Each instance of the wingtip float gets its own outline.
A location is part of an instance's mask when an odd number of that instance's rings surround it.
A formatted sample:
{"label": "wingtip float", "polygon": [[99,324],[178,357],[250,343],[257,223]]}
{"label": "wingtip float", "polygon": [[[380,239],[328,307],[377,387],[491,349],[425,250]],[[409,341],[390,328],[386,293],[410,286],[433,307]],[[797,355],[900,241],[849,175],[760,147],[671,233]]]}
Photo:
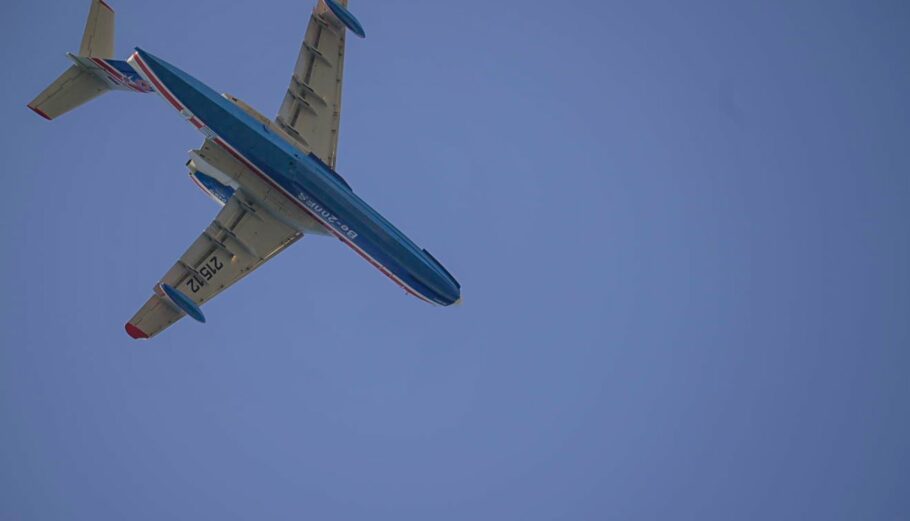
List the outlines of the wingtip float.
{"label": "wingtip float", "polygon": [[351,32],[361,38],[365,38],[365,32],[362,25],[354,15],[344,6],[335,0],[324,0],[327,6],[340,22],[346,26]]}

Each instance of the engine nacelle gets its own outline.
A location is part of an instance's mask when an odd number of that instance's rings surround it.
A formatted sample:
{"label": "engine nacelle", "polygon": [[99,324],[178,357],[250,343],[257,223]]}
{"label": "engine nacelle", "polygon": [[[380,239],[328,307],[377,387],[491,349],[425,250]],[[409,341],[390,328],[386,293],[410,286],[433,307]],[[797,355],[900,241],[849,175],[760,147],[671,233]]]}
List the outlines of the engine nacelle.
{"label": "engine nacelle", "polygon": [[223,207],[234,194],[237,188],[236,183],[229,177],[216,170],[206,169],[208,173],[202,171],[198,168],[203,165],[198,164],[197,161],[201,161],[200,157],[189,160],[187,164],[190,171],[189,176],[197,186],[211,198]]}

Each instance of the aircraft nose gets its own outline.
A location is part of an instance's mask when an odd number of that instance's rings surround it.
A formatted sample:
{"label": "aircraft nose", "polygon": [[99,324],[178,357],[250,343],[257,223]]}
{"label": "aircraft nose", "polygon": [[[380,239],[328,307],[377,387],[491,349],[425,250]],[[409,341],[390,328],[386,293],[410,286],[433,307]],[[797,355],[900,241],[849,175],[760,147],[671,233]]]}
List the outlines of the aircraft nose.
{"label": "aircraft nose", "polygon": [[424,249],[422,250],[424,266],[430,270],[423,270],[423,276],[418,277],[421,281],[434,295],[426,295],[440,305],[448,306],[457,303],[461,297],[460,285],[457,281],[435,257],[428,250]]}
{"label": "aircraft nose", "polygon": [[452,281],[446,280],[446,283],[443,287],[443,291],[440,292],[440,296],[447,302],[447,306],[459,303],[461,300],[461,292],[460,287],[453,283]]}
{"label": "aircraft nose", "polygon": [[460,286],[454,279],[449,276],[442,276],[439,273],[431,286],[436,295],[434,299],[439,303],[446,306],[456,304],[461,298],[461,291]]}

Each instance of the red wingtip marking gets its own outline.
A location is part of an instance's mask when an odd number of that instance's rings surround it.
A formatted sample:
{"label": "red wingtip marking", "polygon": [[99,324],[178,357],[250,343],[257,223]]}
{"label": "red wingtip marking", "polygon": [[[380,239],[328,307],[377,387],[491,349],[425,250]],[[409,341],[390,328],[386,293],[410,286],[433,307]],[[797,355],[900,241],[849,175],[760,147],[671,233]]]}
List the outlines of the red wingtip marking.
{"label": "red wingtip marking", "polygon": [[27,105],[27,107],[36,113],[40,116],[48,120],[49,120],[53,119],[51,118],[45,113],[39,109],[34,107],[30,105]]}
{"label": "red wingtip marking", "polygon": [[112,12],[114,12],[114,11],[111,6],[107,4],[104,0],[99,0],[99,3],[108,9]]}
{"label": "red wingtip marking", "polygon": [[144,332],[137,327],[130,323],[125,324],[125,329],[129,336],[135,339],[145,339],[150,337]]}

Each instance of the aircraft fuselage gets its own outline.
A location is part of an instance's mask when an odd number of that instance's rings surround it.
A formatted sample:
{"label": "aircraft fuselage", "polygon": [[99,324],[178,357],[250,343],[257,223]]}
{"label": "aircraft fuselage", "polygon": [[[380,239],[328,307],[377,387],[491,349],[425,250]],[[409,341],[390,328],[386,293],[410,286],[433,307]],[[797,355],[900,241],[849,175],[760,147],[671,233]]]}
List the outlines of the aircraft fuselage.
{"label": "aircraft fuselage", "polygon": [[[312,232],[314,227],[337,237],[411,294],[423,300],[445,306],[460,301],[460,285],[428,252],[420,248],[353,192],[342,178],[314,155],[305,153],[272,127],[188,74],[147,52],[137,49],[128,61],[130,65],[194,126],[225,151],[257,177],[255,184],[244,180],[245,172],[238,172],[236,178],[227,172],[244,190],[247,183],[251,192],[261,194],[257,198],[275,215],[303,233]],[[270,188],[263,191],[262,182]]]}

